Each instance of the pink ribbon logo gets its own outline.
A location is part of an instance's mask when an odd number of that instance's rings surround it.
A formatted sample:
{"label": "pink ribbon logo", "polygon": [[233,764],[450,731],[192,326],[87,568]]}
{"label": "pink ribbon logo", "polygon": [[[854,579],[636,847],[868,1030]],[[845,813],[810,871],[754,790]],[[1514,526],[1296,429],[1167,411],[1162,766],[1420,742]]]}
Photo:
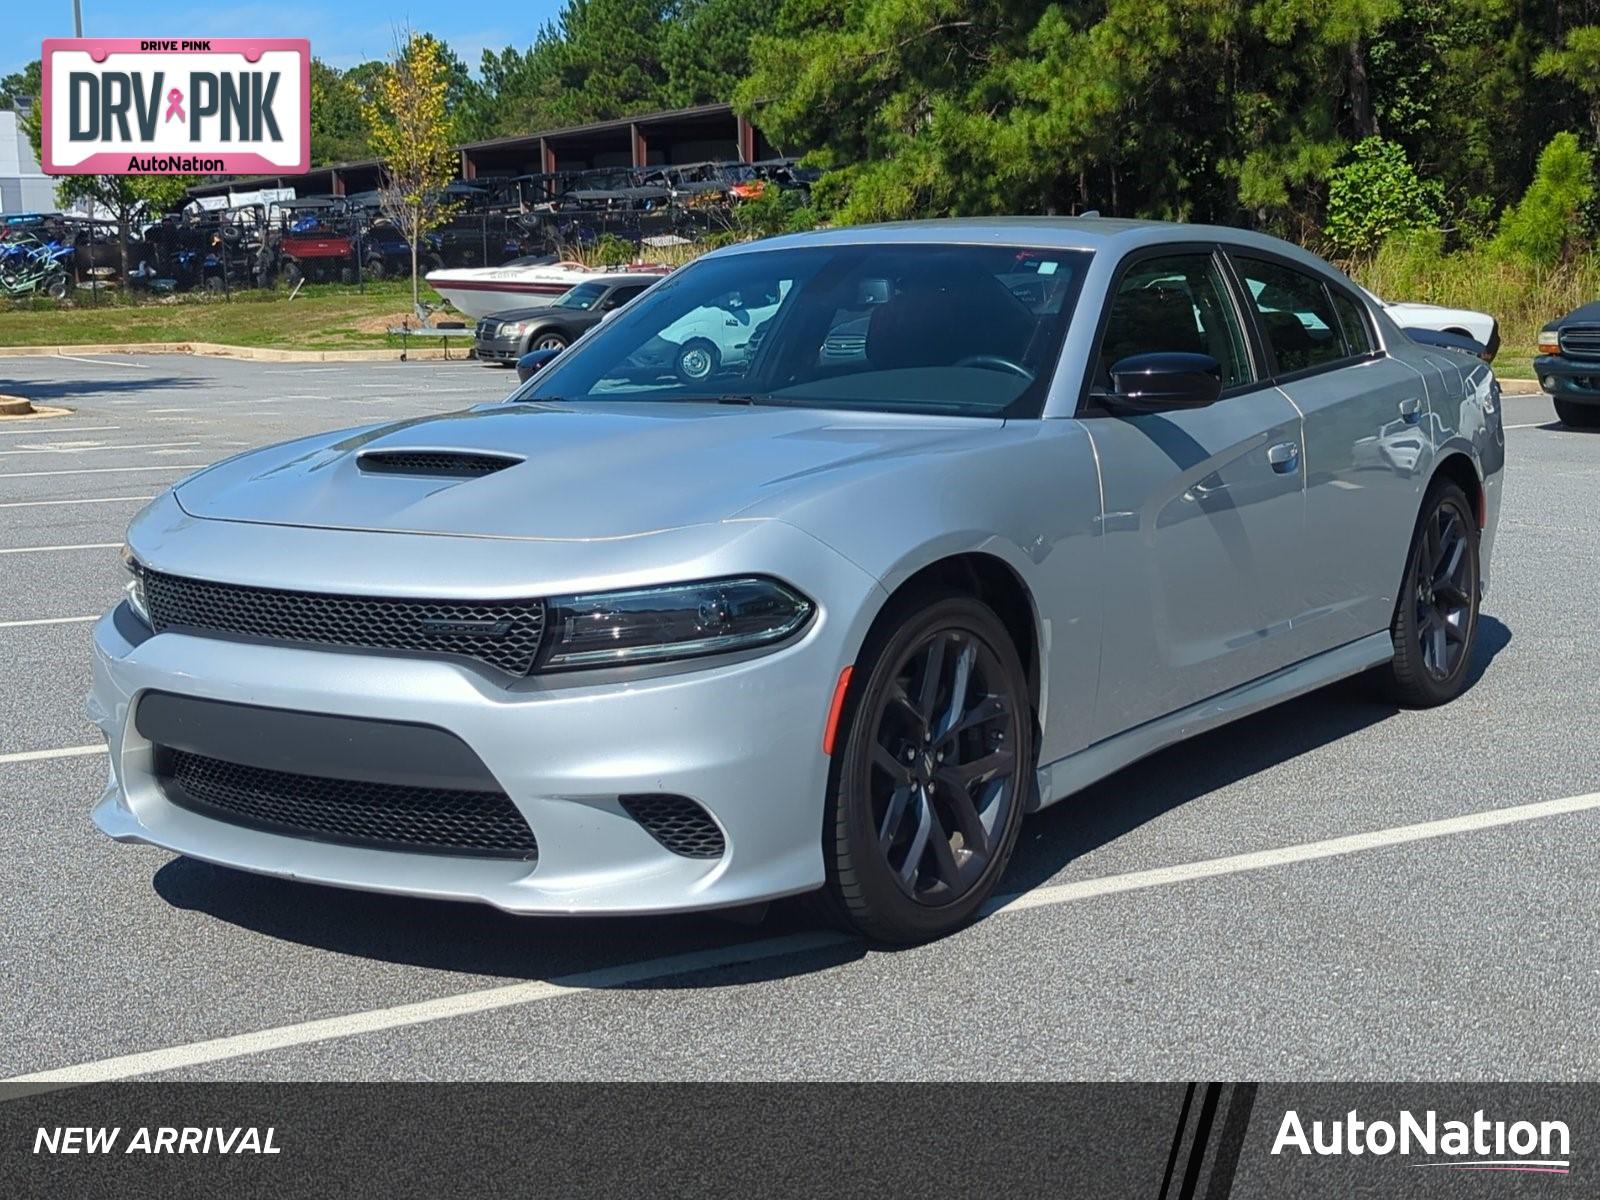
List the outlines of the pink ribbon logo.
{"label": "pink ribbon logo", "polygon": [[169,102],[164,121],[169,122],[175,117],[181,121],[186,120],[186,116],[182,106],[183,94],[179,88],[172,88],[168,95]]}

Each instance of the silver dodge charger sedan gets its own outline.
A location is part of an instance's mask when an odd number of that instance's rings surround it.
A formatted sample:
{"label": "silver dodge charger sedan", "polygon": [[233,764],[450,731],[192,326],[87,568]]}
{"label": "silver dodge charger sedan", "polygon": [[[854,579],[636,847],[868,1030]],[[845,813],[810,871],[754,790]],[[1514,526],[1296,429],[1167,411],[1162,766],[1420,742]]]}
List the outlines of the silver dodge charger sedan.
{"label": "silver dodge charger sedan", "polygon": [[[607,320],[507,399],[459,413],[317,435],[239,455],[188,478],[147,506],[128,531],[126,599],[96,626],[91,714],[110,741],[110,782],[93,816],[108,835],[251,871],[360,889],[484,902],[515,913],[616,914],[741,907],[804,892],[829,916],[884,941],[926,940],[973,916],[1005,872],[1023,817],[1168,744],[1338,679],[1368,671],[1407,706],[1447,702],[1468,684],[1499,499],[1505,445],[1495,379],[1480,360],[1414,344],[1340,272],[1288,243],[1232,229],[1109,220],[1024,218],[867,226],[778,238],[707,254]],[[752,353],[689,379],[649,349],[687,313],[722,309],[734,323],[760,303],[771,310],[750,334]]]}

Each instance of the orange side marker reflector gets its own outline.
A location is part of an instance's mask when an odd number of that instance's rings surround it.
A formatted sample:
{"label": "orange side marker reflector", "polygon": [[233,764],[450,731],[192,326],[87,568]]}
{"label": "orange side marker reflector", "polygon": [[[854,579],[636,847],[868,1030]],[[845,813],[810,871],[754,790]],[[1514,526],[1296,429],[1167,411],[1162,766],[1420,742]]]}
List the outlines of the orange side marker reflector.
{"label": "orange side marker reflector", "polygon": [[825,755],[833,755],[838,725],[853,670],[853,666],[846,666],[841,673],[832,698],[822,741],[822,749]]}

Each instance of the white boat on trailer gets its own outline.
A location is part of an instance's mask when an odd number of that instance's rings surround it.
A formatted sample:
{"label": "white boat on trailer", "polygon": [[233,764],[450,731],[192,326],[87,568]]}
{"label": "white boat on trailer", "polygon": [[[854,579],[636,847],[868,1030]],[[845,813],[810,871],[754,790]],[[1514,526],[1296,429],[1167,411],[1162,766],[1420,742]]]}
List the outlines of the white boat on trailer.
{"label": "white boat on trailer", "polygon": [[671,267],[633,263],[625,267],[590,267],[575,261],[518,260],[498,267],[446,269],[431,272],[424,276],[429,285],[460,312],[474,318],[486,317],[498,312],[551,302],[577,284],[623,271],[629,274],[650,273],[667,274]]}

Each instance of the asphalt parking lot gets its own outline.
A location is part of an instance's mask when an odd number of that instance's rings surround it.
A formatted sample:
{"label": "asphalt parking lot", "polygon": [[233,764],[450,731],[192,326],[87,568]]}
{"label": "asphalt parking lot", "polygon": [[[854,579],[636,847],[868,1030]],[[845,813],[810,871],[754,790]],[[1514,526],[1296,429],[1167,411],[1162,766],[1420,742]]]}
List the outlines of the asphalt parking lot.
{"label": "asphalt parking lot", "polygon": [[708,918],[582,921],[513,918],[484,908],[381,897],[262,879],[103,839],[87,820],[106,773],[98,733],[84,718],[90,621],[119,596],[122,530],[146,498],[192,469],[253,445],[322,429],[454,409],[504,395],[514,377],[469,363],[269,365],[182,357],[0,358],[0,387],[73,410],[64,418],[0,424],[0,1038],[0,1078],[79,1068],[70,1078],[311,1079],[1237,1078],[1584,1079],[1600,1075],[1600,854],[1600,621],[1600,436],[1559,427],[1544,396],[1506,398],[1509,453],[1504,509],[1473,687],[1458,703],[1430,712],[1397,712],[1352,681],[1152,757],[1029,821],[1003,890],[1011,901],[960,934],[917,950],[885,951],[812,929],[783,908],[754,928]]}

